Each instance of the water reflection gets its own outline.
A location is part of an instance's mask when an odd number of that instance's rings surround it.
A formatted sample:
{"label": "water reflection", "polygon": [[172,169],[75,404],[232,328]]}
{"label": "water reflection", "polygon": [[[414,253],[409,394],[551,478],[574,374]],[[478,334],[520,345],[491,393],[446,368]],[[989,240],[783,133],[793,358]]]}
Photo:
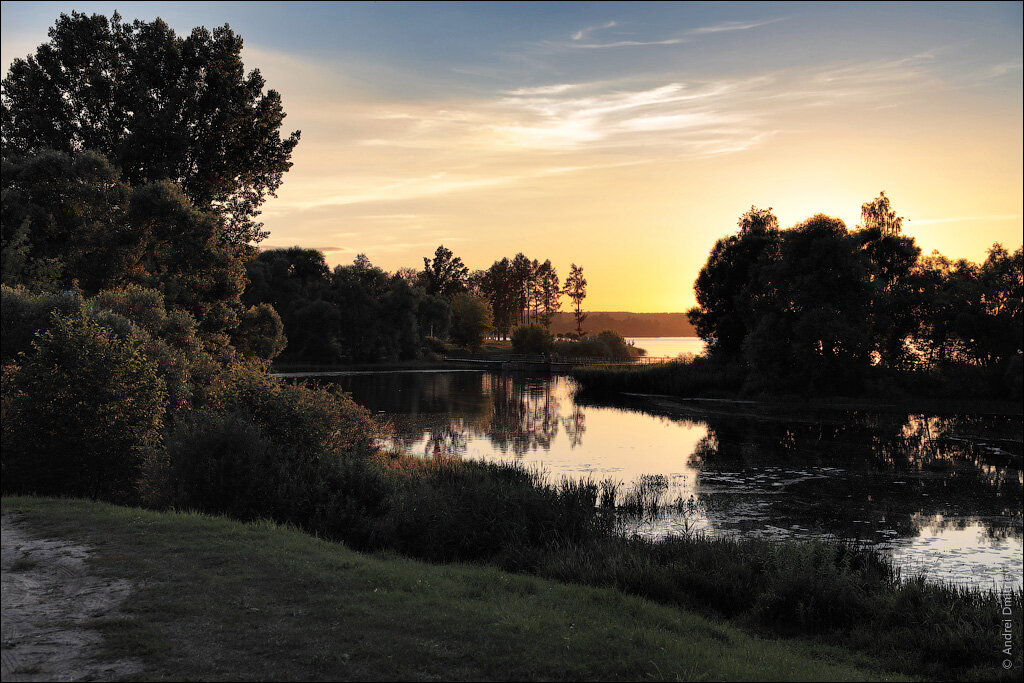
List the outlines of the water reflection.
{"label": "water reflection", "polygon": [[552,475],[633,482],[648,474],[664,477],[673,495],[693,499],[688,514],[646,523],[636,531],[653,536],[693,528],[711,533],[793,537],[827,534],[886,547],[908,571],[922,571],[957,580],[977,580],[1010,568],[1014,582],[1021,584],[1022,516],[1022,421],[1020,415],[951,415],[841,407],[797,408],[749,402],[679,401],[653,397],[603,397],[575,395],[570,379],[476,372],[370,373],[338,378],[355,399],[390,423],[395,444],[420,455],[445,454],[492,460],[516,459],[526,465],[539,466]]}

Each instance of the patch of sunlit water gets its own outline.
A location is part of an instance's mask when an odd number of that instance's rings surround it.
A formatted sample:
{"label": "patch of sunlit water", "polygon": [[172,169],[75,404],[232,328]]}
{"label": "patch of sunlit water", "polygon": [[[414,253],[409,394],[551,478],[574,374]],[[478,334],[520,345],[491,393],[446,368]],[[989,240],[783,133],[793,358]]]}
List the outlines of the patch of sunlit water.
{"label": "patch of sunlit water", "polygon": [[[443,454],[488,461],[511,461],[546,472],[552,482],[564,478],[617,481],[621,495],[647,474],[663,478],[667,485],[660,498],[670,512],[632,522],[626,531],[654,538],[676,532],[786,539],[837,537],[873,546],[890,554],[906,576],[922,572],[935,579],[982,586],[1024,584],[1022,564],[1020,416],[943,416],[843,409],[777,411],[770,405],[689,402],[653,407],[639,400],[606,405],[577,401],[571,379],[480,373],[431,373],[343,377],[343,386],[393,427],[389,445],[423,456]],[[673,501],[695,500],[684,514],[671,511]]]}

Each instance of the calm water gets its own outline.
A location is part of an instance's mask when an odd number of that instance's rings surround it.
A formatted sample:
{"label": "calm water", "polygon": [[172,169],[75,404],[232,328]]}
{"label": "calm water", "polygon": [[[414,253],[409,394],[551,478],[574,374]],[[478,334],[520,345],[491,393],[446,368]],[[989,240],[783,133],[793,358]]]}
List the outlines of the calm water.
{"label": "calm water", "polygon": [[1022,421],[1020,415],[940,415],[876,409],[800,409],[758,403],[672,400],[646,397],[599,399],[575,396],[571,379],[467,371],[357,373],[335,379],[360,402],[392,426],[394,443],[420,455],[443,453],[486,460],[512,460],[541,468],[550,476],[617,480],[628,486],[648,474],[667,485],[666,496],[691,499],[691,512],[641,523],[636,531],[652,537],[693,528],[713,535],[740,534],[779,538],[833,535],[888,549],[906,574],[923,572],[936,579],[984,585],[1022,585]]}
{"label": "calm water", "polygon": [[646,350],[649,357],[673,357],[683,354],[701,355],[705,349],[705,343],[698,337],[632,337],[627,339],[638,347]]}

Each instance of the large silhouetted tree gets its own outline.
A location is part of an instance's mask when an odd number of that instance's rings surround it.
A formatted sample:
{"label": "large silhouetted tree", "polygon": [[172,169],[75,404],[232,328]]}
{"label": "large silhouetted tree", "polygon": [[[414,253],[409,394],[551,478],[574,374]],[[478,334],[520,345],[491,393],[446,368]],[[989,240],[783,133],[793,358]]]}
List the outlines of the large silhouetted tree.
{"label": "large silhouetted tree", "polygon": [[770,389],[808,388],[819,391],[850,390],[856,388],[870,362],[872,346],[870,264],[855,235],[849,232],[842,220],[818,214],[782,233],[777,259],[759,259],[751,276],[759,294],[747,304],[752,311],[751,324],[743,344],[743,353],[759,384]]}
{"label": "large silhouetted tree", "polygon": [[431,295],[440,295],[450,299],[456,294],[466,291],[469,271],[460,258],[455,256],[452,251],[441,245],[435,251],[434,258],[424,257],[424,270],[422,271],[427,293]]}
{"label": "large silhouetted tree", "polygon": [[770,210],[753,207],[738,220],[739,232],[716,242],[694,285],[698,305],[686,313],[701,338],[706,342],[710,354],[727,359],[738,358],[752,323],[752,311],[763,293],[754,278],[759,263],[776,259],[781,238],[777,219]]}
{"label": "large silhouetted tree", "polygon": [[486,272],[481,281],[481,289],[491,306],[493,317],[493,326],[497,334],[506,338],[510,335],[513,324],[516,320],[518,311],[518,287],[515,281],[511,261],[507,257],[494,262]]}
{"label": "large silhouetted tree", "polygon": [[861,211],[861,217],[862,227],[866,229],[876,229],[884,236],[894,236],[900,234],[903,219],[893,210],[889,199],[882,190],[879,196],[870,202],[862,204]]}
{"label": "large silhouetted tree", "polygon": [[242,41],[227,25],[210,30],[196,27],[188,36],[178,37],[162,19],[124,23],[115,11],[111,18],[75,12],[61,15],[49,32],[49,41],[25,58],[14,60],[3,83],[0,99],[0,142],[4,156],[33,154],[49,148],[68,153],[91,149],[103,155],[120,171],[121,179],[132,187],[166,179],[179,185],[187,198],[201,210],[214,210],[224,218],[221,238],[236,245],[259,240],[266,234],[255,219],[264,200],[275,193],[291,164],[290,157],[300,135],[297,130],[284,139],[279,133],[285,116],[278,92],[266,88],[258,69],[246,73],[241,59]]}
{"label": "large silhouetted tree", "polygon": [[862,205],[862,224],[856,234],[872,266],[870,277],[872,284],[870,319],[864,324],[871,329],[874,349],[880,363],[888,367],[902,367],[912,360],[913,354],[908,342],[918,327],[924,308],[929,304],[921,295],[922,280],[917,266],[921,252],[914,238],[900,234],[903,219],[892,208],[889,199],[883,191],[877,199]]}
{"label": "large silhouetted tree", "polygon": [[538,315],[538,320],[545,329],[550,329],[551,320],[561,307],[561,299],[562,292],[558,275],[556,270],[548,259],[538,266],[536,273],[537,283]]}

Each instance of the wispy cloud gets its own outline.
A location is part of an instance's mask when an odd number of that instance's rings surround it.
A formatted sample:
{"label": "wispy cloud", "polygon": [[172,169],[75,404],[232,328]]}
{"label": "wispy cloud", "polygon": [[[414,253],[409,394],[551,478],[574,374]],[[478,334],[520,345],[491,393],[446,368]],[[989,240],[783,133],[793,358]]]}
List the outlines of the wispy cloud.
{"label": "wispy cloud", "polygon": [[614,48],[624,47],[672,45],[688,42],[685,38],[671,38],[671,39],[648,41],[640,41],[630,40],[618,41],[607,43],[575,43],[571,45],[576,48],[591,49]]}
{"label": "wispy cloud", "polygon": [[725,32],[747,30],[778,22],[784,19],[780,17],[756,21],[732,21],[720,22],[712,25],[691,29],[689,32],[693,34],[704,34]]}
{"label": "wispy cloud", "polygon": [[618,26],[618,22],[614,21],[610,21],[601,25],[587,27],[576,32],[572,35],[572,39],[576,41],[581,40],[592,32],[598,31]]}
{"label": "wispy cloud", "polygon": [[[327,100],[310,100],[302,108],[314,123],[303,123],[304,139],[312,142],[322,130],[322,141],[300,147],[293,176],[310,169],[301,193],[283,197],[267,210],[279,216],[291,211],[313,212],[392,203],[397,212],[370,209],[362,225],[436,226],[437,219],[417,217],[425,201],[441,197],[530,184],[556,175],[583,174],[605,168],[738,153],[756,148],[794,125],[807,111],[860,106],[865,113],[901,100],[931,79],[932,56],[926,53],[898,59],[840,63],[755,73],[741,77],[702,79],[641,74],[608,80],[561,80],[504,87],[493,92],[425,100],[383,101],[362,94],[356,85]],[[765,22],[733,23],[704,29],[738,30]],[[312,99],[318,91],[304,91]]]}
{"label": "wispy cloud", "polygon": [[555,85],[532,87],[525,87],[506,92],[506,94],[517,96],[540,95],[557,95],[572,90],[581,88],[582,84],[557,84]]}
{"label": "wispy cloud", "polygon": [[1020,60],[1010,62],[1005,62],[993,65],[986,72],[982,77],[989,78],[998,78],[1012,73],[1021,71],[1024,66]]}
{"label": "wispy cloud", "polygon": [[542,44],[547,47],[557,47],[581,49],[601,49],[631,47],[676,45],[689,42],[688,36],[695,36],[718,33],[747,30],[782,21],[782,16],[763,20],[741,21],[728,21],[686,30],[682,33],[659,39],[629,39],[604,42],[595,41],[581,42],[593,33],[618,26],[618,22],[612,21],[602,25],[588,27],[573,33],[571,42],[549,42]]}

